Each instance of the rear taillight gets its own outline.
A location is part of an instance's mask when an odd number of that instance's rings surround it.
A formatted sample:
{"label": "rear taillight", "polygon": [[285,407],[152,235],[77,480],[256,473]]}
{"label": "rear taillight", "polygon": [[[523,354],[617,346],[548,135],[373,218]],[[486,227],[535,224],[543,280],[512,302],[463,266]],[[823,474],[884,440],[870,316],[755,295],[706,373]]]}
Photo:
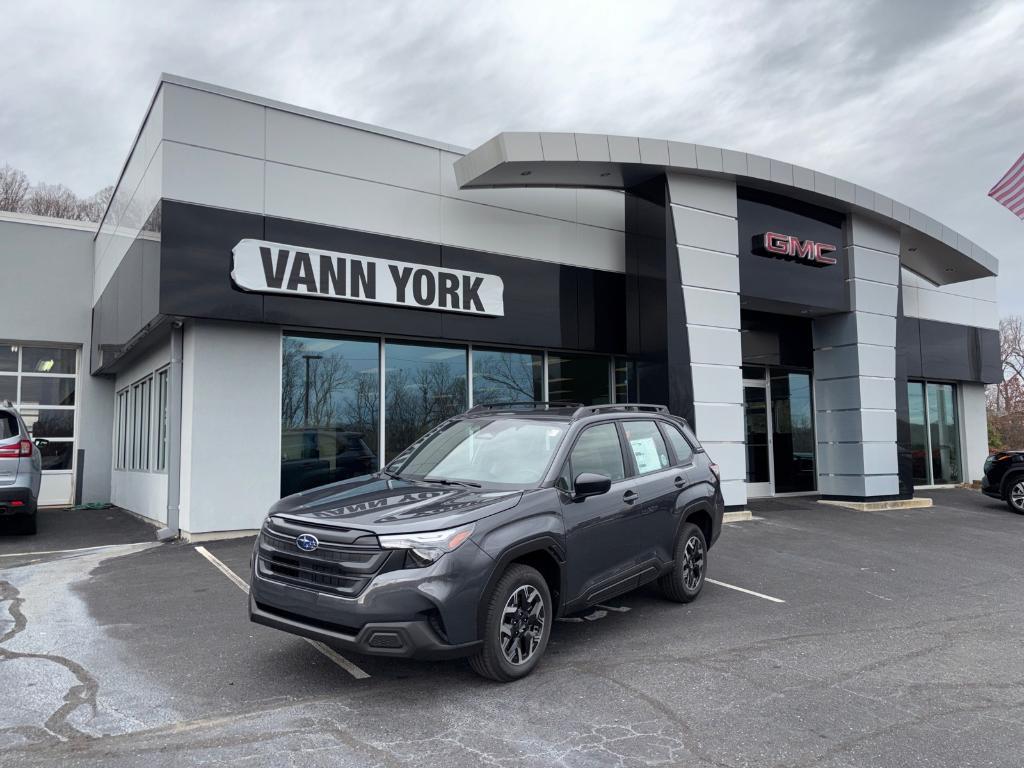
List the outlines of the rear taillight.
{"label": "rear taillight", "polygon": [[0,446],[0,458],[31,458],[33,445],[30,440],[22,440],[15,444]]}

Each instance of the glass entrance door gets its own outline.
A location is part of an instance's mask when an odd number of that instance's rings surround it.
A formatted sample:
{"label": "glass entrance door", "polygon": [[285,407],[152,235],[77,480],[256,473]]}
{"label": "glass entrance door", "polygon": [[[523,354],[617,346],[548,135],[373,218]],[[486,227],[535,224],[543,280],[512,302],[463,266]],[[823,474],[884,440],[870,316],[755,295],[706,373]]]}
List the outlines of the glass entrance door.
{"label": "glass entrance door", "polygon": [[744,386],[748,497],[770,496],[778,494],[812,492],[816,489],[815,448],[811,373],[775,368],[744,367]]}
{"label": "glass entrance door", "polygon": [[765,369],[744,367],[743,371],[745,428],[747,464],[747,473],[746,477],[748,497],[772,496],[772,456],[770,415],[768,407],[768,389]]}

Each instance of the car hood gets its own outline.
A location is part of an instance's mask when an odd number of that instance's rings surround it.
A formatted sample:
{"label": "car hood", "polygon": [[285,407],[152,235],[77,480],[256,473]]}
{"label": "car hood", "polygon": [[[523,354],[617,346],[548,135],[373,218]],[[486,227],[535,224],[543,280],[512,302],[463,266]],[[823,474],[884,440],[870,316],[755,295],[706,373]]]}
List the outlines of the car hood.
{"label": "car hood", "polygon": [[397,479],[374,475],[356,478],[314,489],[283,498],[270,509],[269,515],[324,526],[363,530],[378,534],[441,530],[465,524],[514,507],[522,497],[522,491],[493,491]]}

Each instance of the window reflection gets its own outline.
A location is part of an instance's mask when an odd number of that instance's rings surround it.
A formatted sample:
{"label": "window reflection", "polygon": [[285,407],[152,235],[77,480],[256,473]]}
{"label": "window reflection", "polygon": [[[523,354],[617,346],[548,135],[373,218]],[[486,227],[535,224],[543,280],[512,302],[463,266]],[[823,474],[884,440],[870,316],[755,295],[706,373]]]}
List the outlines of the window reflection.
{"label": "window reflection", "polygon": [[931,461],[933,484],[949,484],[961,482],[961,462],[959,444],[959,435],[953,384],[927,383],[931,450]]}
{"label": "window reflection", "polygon": [[640,398],[637,389],[636,362],[624,358],[614,358],[615,392],[615,403],[639,402]]}
{"label": "window reflection", "polygon": [[375,341],[285,335],[283,342],[282,388],[282,450],[281,493],[285,495],[375,471],[377,467],[379,408],[379,344]]}
{"label": "window reflection", "polygon": [[15,372],[18,368],[18,361],[19,349],[17,345],[8,343],[0,343],[0,371]]}
{"label": "window reflection", "polygon": [[22,350],[22,372],[74,374],[76,371],[77,350],[64,348],[36,347],[25,346]]}
{"label": "window reflection", "polygon": [[606,357],[558,354],[548,354],[548,399],[557,402],[578,402],[584,405],[596,405],[610,403],[610,383],[609,358]]}
{"label": "window reflection", "polygon": [[927,433],[924,388],[923,382],[909,381],[908,386],[910,442],[913,481],[919,485],[927,485],[931,482],[929,477],[927,457]]}
{"label": "window reflection", "polygon": [[954,385],[931,382],[908,381],[908,391],[912,462],[912,476],[915,483],[923,485],[962,483],[962,461],[959,438],[959,426]]}
{"label": "window reflection", "polygon": [[23,376],[21,380],[21,405],[57,405],[70,406],[75,404],[75,379],[71,378],[32,376]]}
{"label": "window reflection", "polygon": [[539,401],[543,399],[542,391],[543,361],[542,355],[502,350],[487,350],[474,348],[473,353],[473,405],[507,402]]}
{"label": "window reflection", "polygon": [[463,348],[388,342],[385,347],[385,379],[386,401],[385,426],[385,462],[389,461],[435,425],[466,410],[467,392],[467,350]]}

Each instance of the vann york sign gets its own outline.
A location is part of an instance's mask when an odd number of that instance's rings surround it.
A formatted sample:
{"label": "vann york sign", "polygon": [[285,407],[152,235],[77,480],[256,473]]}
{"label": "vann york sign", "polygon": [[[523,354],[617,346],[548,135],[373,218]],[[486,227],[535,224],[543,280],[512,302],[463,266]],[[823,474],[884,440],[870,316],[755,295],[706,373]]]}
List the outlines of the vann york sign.
{"label": "vann york sign", "polygon": [[364,302],[480,315],[503,316],[503,280],[498,276],[336,252],[323,251],[252,239],[243,239],[233,249],[232,281],[245,291]]}
{"label": "vann york sign", "polygon": [[752,252],[762,256],[794,261],[816,267],[823,267],[833,265],[837,263],[836,257],[829,255],[837,250],[835,245],[809,240],[801,240],[796,236],[771,232],[765,232],[752,238]]}

